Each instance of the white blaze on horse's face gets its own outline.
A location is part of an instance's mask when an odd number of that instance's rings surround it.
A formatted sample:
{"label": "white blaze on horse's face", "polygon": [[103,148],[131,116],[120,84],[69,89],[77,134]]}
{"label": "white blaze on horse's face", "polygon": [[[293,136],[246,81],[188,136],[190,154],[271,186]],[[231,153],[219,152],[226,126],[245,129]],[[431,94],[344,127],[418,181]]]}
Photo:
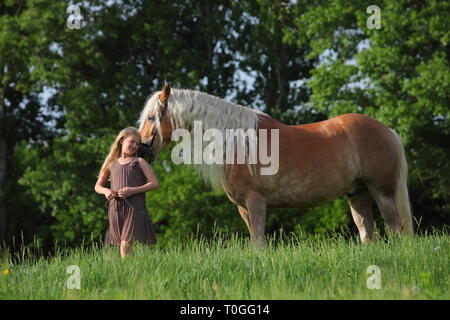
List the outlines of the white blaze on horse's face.
{"label": "white blaze on horse's face", "polygon": [[[169,120],[163,118],[162,121],[157,113],[153,113],[155,114],[150,114],[146,117],[145,122],[141,130],[142,142],[148,144],[152,145],[153,152],[158,153],[160,152],[170,143],[171,125]],[[169,138],[167,137],[169,134]]]}
{"label": "white blaze on horse's face", "polygon": [[151,116],[147,116],[149,117],[146,117],[144,122],[140,125],[140,129],[139,129],[142,141],[140,142],[145,143],[149,143],[149,142],[151,139],[151,133],[153,129],[153,121],[151,120]]}
{"label": "white blaze on horse's face", "polygon": [[156,116],[154,115],[149,115],[146,119],[146,120],[142,128],[140,134],[141,132],[142,142],[145,143],[149,143],[153,138],[153,136],[156,130],[156,124],[155,119],[156,121]]}

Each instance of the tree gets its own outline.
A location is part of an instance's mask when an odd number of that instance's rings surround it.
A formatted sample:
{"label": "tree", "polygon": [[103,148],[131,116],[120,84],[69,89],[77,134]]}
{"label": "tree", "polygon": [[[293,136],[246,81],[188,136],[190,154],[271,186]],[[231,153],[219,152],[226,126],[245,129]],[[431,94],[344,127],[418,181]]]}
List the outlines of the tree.
{"label": "tree", "polygon": [[295,28],[294,21],[296,16],[306,11],[306,1],[300,1],[297,5],[299,10],[293,10],[290,5],[284,2],[269,0],[250,0],[250,1],[233,2],[233,17],[232,21],[234,34],[233,48],[241,71],[254,76],[254,83],[248,87],[245,80],[240,81],[244,89],[239,91],[236,98],[241,104],[259,108],[270,115],[282,121],[292,123],[304,122],[306,120],[295,115],[294,108],[305,107],[305,103],[309,101],[310,89],[302,83],[309,78],[314,65],[314,59],[307,59],[306,56],[310,49],[306,42],[301,45],[296,45],[286,40],[285,35],[287,30]]}
{"label": "tree", "polygon": [[44,125],[51,118],[47,115],[53,111],[50,106],[45,110],[41,103],[39,93],[46,84],[44,75],[51,67],[51,62],[55,55],[50,46],[52,39],[56,32],[55,27],[62,22],[64,16],[58,17],[54,12],[62,8],[61,4],[39,2],[35,3],[22,1],[6,1],[0,4],[0,239],[5,240],[10,231],[6,226],[11,222],[6,209],[14,206],[15,191],[12,186],[16,180],[17,171],[12,168],[14,148],[19,141],[25,139],[32,143],[42,143],[52,138],[53,132]]}

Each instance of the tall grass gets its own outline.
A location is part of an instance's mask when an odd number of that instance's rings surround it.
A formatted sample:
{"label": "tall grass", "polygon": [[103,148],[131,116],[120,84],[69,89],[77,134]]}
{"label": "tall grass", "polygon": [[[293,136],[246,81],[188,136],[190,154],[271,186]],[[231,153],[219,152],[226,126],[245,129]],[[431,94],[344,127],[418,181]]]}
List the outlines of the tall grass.
{"label": "tall grass", "polygon": [[[26,255],[25,250],[17,256],[3,254],[0,263],[0,299],[449,299],[449,238],[445,233],[437,233],[410,238],[393,238],[379,239],[370,245],[362,245],[354,238],[345,238],[338,234],[327,236],[272,237],[265,248],[260,250],[250,247],[248,239],[233,235],[226,237],[218,235],[212,240],[192,237],[187,241],[168,247],[135,245],[134,256],[121,260],[116,247],[103,247],[98,245],[73,249],[57,249],[52,257]],[[377,265],[380,271],[381,289],[368,289],[366,280],[373,275],[367,272],[370,265]],[[81,272],[80,289],[68,289],[67,282],[72,275],[66,272],[70,265],[77,265]]]}

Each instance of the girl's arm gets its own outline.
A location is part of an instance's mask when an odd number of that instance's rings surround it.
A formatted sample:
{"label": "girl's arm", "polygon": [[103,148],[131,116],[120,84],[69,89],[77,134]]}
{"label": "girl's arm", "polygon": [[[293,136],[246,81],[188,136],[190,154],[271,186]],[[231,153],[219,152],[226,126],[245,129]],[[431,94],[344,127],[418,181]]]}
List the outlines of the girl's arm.
{"label": "girl's arm", "polygon": [[150,166],[143,158],[139,158],[139,165],[142,171],[146,177],[148,182],[142,186],[136,187],[131,188],[133,193],[133,194],[142,193],[157,189],[160,187],[159,183],[156,177],[152,171]]}
{"label": "girl's arm", "polygon": [[103,186],[107,181],[108,178],[110,174],[110,171],[107,169],[106,168],[101,176],[100,175],[95,185],[95,191],[100,194],[104,194],[105,196],[108,200],[117,195],[109,189]]}

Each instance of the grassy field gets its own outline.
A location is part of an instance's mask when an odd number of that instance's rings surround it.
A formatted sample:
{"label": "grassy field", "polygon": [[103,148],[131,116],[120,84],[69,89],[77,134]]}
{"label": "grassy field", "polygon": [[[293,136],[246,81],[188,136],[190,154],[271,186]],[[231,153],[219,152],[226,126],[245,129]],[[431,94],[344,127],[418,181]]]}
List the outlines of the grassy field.
{"label": "grassy field", "polygon": [[[61,250],[50,258],[26,258],[26,248],[14,259],[5,253],[0,262],[0,299],[312,299],[449,299],[449,243],[449,237],[443,233],[405,238],[379,240],[369,245],[362,245],[355,239],[345,239],[341,236],[292,238],[281,242],[269,241],[266,249],[258,250],[249,247],[247,239],[232,237],[226,240],[220,237],[212,241],[193,239],[171,247],[154,247],[136,246],[134,256],[121,260],[118,254],[118,249],[113,247]],[[77,285],[76,277],[78,269],[80,289],[68,289]],[[67,268],[76,265],[75,269]]]}

